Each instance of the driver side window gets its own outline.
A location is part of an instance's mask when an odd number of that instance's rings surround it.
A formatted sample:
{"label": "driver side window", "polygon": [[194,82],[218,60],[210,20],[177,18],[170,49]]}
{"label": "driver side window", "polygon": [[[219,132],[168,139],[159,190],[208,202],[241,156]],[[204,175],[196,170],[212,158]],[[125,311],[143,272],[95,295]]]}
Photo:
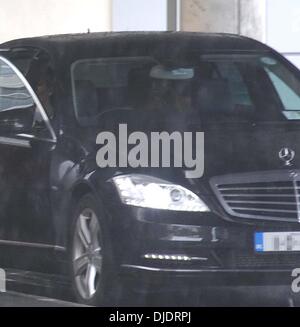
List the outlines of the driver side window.
{"label": "driver side window", "polygon": [[34,106],[34,102],[31,96],[25,86],[21,80],[13,70],[10,66],[1,59],[0,60],[0,111],[11,110],[21,108],[25,110]]}
{"label": "driver side window", "polygon": [[13,68],[5,58],[0,58],[0,133],[6,135],[25,133],[31,133],[34,121],[34,117],[36,106],[34,100],[22,79]]}
{"label": "driver side window", "polygon": [[11,63],[7,58],[0,56],[0,136],[13,135],[24,138],[29,138],[42,139],[45,141],[56,142],[56,135],[41,104],[42,97],[40,101],[39,98],[35,93],[31,85],[27,80],[28,76],[25,78],[18,65]]}

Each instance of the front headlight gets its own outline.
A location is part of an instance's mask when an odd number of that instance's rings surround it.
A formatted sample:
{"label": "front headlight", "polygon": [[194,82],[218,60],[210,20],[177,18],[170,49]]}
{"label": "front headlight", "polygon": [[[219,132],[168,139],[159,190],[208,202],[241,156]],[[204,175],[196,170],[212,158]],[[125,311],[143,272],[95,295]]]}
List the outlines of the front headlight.
{"label": "front headlight", "polygon": [[182,211],[206,212],[210,211],[206,205],[197,195],[185,188],[179,185],[175,185],[160,179],[144,175],[133,174],[135,175],[129,175],[117,176],[112,179],[118,191],[121,200],[124,204],[141,207],[145,207],[149,208]]}

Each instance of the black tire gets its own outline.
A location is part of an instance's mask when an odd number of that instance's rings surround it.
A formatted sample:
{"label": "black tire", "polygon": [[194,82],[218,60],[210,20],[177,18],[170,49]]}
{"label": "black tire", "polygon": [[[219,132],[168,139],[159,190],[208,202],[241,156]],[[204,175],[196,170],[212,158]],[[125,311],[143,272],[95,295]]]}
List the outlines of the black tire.
{"label": "black tire", "polygon": [[[114,261],[111,240],[109,236],[105,214],[105,212],[102,207],[98,204],[93,195],[89,194],[86,194],[75,204],[72,217],[71,230],[69,241],[69,265],[72,289],[76,299],[79,303],[94,306],[112,306],[117,305],[122,295],[122,289],[120,281],[118,277],[116,266]],[[97,273],[99,274],[95,277],[94,287],[95,291],[93,295],[89,297],[93,292],[90,292],[91,288],[87,286],[88,290],[87,292],[83,292],[84,286],[80,286],[85,283],[84,273],[84,269],[82,275],[76,276],[75,270],[79,271],[77,263],[84,255],[77,258],[75,264],[75,260],[78,250],[77,240],[81,234],[78,230],[79,219],[82,219],[82,213],[86,214],[87,212],[91,212],[91,218],[94,212],[99,226],[99,233],[97,233],[101,239],[101,244],[99,243],[101,249],[102,261],[101,269],[98,267]],[[90,218],[90,224],[96,225],[95,219]],[[91,261],[90,266],[94,266],[93,258],[86,258]],[[86,272],[86,276],[88,276],[88,270]],[[95,264],[95,266],[99,266],[101,265]],[[92,229],[93,226],[88,226]],[[89,277],[86,278],[88,281]]]}

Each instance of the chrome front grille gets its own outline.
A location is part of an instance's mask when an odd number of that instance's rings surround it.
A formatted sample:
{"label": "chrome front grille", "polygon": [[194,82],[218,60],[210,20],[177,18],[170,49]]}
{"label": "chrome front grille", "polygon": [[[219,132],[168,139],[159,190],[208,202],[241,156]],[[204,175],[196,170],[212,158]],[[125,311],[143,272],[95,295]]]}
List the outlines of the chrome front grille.
{"label": "chrome front grille", "polygon": [[296,221],[300,221],[300,171],[269,171],[267,172],[241,174],[237,174],[215,177],[211,179],[211,185],[216,195],[227,212],[231,215],[243,218],[273,220]]}

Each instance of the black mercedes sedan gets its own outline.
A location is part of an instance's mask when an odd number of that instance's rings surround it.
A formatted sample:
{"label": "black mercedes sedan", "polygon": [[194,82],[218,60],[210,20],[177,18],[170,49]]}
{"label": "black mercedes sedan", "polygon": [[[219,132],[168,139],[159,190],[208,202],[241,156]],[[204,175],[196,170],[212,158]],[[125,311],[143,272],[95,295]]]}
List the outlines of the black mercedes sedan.
{"label": "black mercedes sedan", "polygon": [[291,283],[291,271],[300,266],[300,129],[300,73],[290,62],[270,48],[254,40],[236,35],[172,32],[150,33],[95,33],[50,36],[13,40],[0,46],[0,268],[57,276],[65,279],[79,302],[92,305],[111,303],[124,291],[155,292],[172,290],[190,284],[200,288],[204,285]]}

